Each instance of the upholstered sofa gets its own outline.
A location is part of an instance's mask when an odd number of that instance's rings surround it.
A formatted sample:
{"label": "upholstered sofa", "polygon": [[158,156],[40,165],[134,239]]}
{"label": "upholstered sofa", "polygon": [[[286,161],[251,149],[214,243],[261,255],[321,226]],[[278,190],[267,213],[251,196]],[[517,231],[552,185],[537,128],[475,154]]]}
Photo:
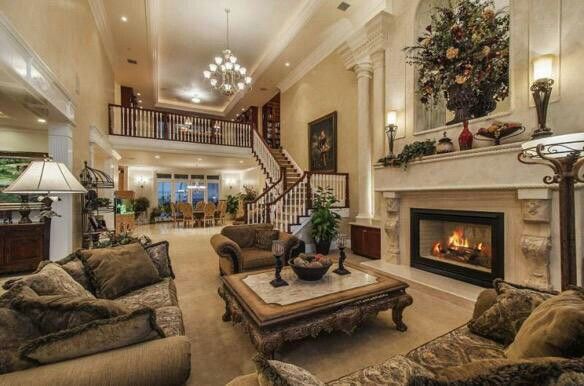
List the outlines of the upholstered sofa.
{"label": "upholstered sofa", "polygon": [[[112,300],[133,312],[146,307],[154,310],[156,324],[163,333],[160,338],[72,359],[25,369],[0,375],[0,385],[69,385],[121,386],[140,385],[183,385],[190,377],[190,342],[185,335],[181,311],[178,305],[177,291],[173,280],[174,276],[168,255],[168,242],[161,242],[146,247],[162,279],[155,283],[132,291]],[[72,255],[57,262],[77,283],[95,295],[91,287],[90,279],[79,258]],[[157,262],[168,259],[167,271],[164,275]],[[5,283],[5,289],[10,290],[10,286],[19,283],[17,279]],[[39,266],[38,273],[45,265],[53,263],[44,262]]]}
{"label": "upholstered sofa", "polygon": [[[246,224],[244,225],[237,225],[227,226],[222,229],[220,234],[213,235],[211,239],[211,244],[219,258],[219,264],[220,274],[225,275],[253,270],[275,265],[275,259],[270,249],[261,249],[256,246],[256,232],[271,230],[274,228],[272,224]],[[284,264],[290,259],[305,251],[305,246],[304,242],[296,237],[284,232],[277,231],[277,239],[285,242]]]}
{"label": "upholstered sofa", "polygon": [[[584,360],[582,356],[583,342],[582,316],[584,311],[584,291],[579,289],[579,306],[573,307],[569,312],[579,313],[579,320],[572,324],[572,331],[558,332],[565,339],[574,336],[575,344],[555,345],[554,349],[570,349],[578,355],[564,357],[557,355],[519,359],[510,357],[509,346],[471,332],[474,323],[491,308],[491,315],[501,321],[506,316],[493,307],[498,301],[498,293],[492,288],[481,293],[476,303],[473,318],[468,324],[457,328],[418,347],[403,355],[396,355],[381,363],[370,366],[326,383],[320,381],[306,370],[288,363],[268,360],[257,353],[254,359],[258,372],[234,378],[227,386],[244,386],[288,384],[301,384],[306,386],[377,385],[403,386],[408,385],[551,385],[559,386],[584,385]],[[533,299],[529,299],[517,305],[517,314],[523,313],[527,316],[522,308],[529,307]],[[555,324],[564,310],[552,315]],[[543,330],[546,335],[554,334],[549,329]]]}

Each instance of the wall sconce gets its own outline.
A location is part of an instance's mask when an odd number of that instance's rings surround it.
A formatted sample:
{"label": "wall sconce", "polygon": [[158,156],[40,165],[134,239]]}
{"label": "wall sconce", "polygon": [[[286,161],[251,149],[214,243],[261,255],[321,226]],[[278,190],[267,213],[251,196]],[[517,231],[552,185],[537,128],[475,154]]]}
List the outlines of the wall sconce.
{"label": "wall sconce", "polygon": [[226,178],[225,180],[225,184],[230,188],[228,189],[232,189],[233,185],[235,185],[236,181],[235,179],[231,178]]}
{"label": "wall sconce", "polygon": [[149,181],[148,180],[146,177],[142,176],[138,176],[136,179],[136,183],[143,189],[145,184]]}
{"label": "wall sconce", "polygon": [[397,111],[388,111],[387,116],[385,130],[388,140],[388,146],[389,150],[388,152],[387,159],[394,159],[395,155],[393,154],[394,142],[396,136],[397,128]]}
{"label": "wall sconce", "polygon": [[547,115],[547,111],[554,81],[553,77],[554,55],[546,55],[536,58],[533,62],[533,77],[534,81],[530,88],[534,101],[536,109],[538,122],[538,127],[532,131],[532,139],[550,136],[553,135],[552,130],[546,126]]}

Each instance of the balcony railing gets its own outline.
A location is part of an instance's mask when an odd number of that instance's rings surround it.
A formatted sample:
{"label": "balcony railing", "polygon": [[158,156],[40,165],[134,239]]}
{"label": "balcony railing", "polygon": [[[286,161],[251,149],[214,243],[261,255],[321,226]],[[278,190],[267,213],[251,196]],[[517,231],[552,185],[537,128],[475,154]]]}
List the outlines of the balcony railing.
{"label": "balcony railing", "polygon": [[138,138],[145,138],[205,144],[211,144],[240,147],[252,147],[252,125],[213,118],[197,116],[185,113],[177,113],[130,107],[124,107],[119,105],[109,104],[109,134]]}

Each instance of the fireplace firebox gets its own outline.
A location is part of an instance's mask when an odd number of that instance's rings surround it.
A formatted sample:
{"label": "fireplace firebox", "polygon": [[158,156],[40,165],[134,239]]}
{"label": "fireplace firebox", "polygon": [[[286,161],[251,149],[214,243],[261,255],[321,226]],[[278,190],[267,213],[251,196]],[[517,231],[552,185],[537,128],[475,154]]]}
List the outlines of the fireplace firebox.
{"label": "fireplace firebox", "polygon": [[492,287],[493,278],[504,278],[504,214],[495,212],[483,212],[411,208],[411,266],[420,269],[450,277],[484,287]]}

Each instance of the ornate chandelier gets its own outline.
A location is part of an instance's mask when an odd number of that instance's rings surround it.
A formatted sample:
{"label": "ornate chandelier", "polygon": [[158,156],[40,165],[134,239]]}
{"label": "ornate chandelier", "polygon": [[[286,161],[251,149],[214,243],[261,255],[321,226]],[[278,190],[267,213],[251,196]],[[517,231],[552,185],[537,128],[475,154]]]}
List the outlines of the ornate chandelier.
{"label": "ornate chandelier", "polygon": [[214,63],[209,64],[209,69],[203,72],[205,78],[208,79],[212,87],[224,95],[230,96],[249,87],[252,80],[251,76],[247,76],[247,69],[239,64],[229,48],[229,9],[225,9],[226,15],[226,49],[222,51],[222,55],[214,57]]}

